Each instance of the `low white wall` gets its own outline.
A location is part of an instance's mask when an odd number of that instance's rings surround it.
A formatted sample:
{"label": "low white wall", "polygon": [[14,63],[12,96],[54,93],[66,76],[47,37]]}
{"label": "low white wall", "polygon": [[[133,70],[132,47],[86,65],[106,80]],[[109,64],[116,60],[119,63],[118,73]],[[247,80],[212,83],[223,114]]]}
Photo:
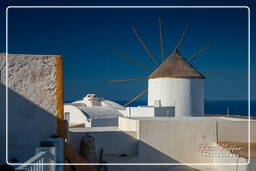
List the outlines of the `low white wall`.
{"label": "low white wall", "polygon": [[142,143],[140,146],[140,156],[144,162],[155,162],[180,163],[203,163],[212,162],[212,158],[207,157],[203,157],[198,147],[202,144],[206,144],[207,145],[216,142],[216,122],[212,120],[203,121],[197,120],[190,120],[192,121],[169,119],[171,120],[164,120],[160,121],[154,120],[141,120],[139,123],[139,138]]}
{"label": "low white wall", "polygon": [[136,130],[140,129],[138,128],[139,124],[139,121],[137,120],[129,119],[121,117],[119,117],[118,122],[118,127],[120,130],[127,131],[135,131],[139,132]]}
{"label": "low white wall", "polygon": [[[214,158],[213,163],[219,164],[234,163],[231,165],[215,165],[214,168],[218,171],[250,171],[246,169],[248,168],[247,167],[246,163],[249,161],[247,159],[238,157],[229,157],[223,158],[217,157],[219,158]],[[253,171],[255,170],[250,170]]]}
{"label": "low white wall", "polygon": [[[236,119],[230,120],[232,119],[225,119],[227,120],[222,120],[218,121],[217,125],[218,127],[218,141],[220,142],[224,141],[243,142],[248,142],[249,130],[249,126],[248,128],[249,122],[246,120],[237,120],[236,122]],[[255,120],[251,120],[251,125],[250,123],[251,130],[250,128],[251,136],[250,141],[252,142],[256,142],[256,122]]]}
{"label": "low white wall", "polygon": [[127,117],[154,117],[154,107],[144,106],[140,106],[142,107],[126,107]]}
{"label": "low white wall", "polygon": [[[248,159],[236,156],[233,157],[214,157],[213,162],[214,163],[215,163],[214,167],[216,170],[217,171],[255,171],[256,169],[256,160],[251,158],[250,163]],[[229,164],[233,163],[233,165],[220,165],[222,164],[226,164],[229,163]],[[232,155],[231,153],[228,154]],[[227,153],[226,151],[225,153]]]}
{"label": "low white wall", "polygon": [[[243,123],[244,120],[235,119],[231,121],[226,119],[218,118],[196,117],[186,117],[178,118],[174,117],[164,118],[163,117],[157,118],[126,118],[120,117],[118,129],[114,131],[107,128],[92,128],[87,131],[76,133],[70,133],[71,135],[70,140],[76,144],[76,149],[79,145],[79,138],[87,133],[96,137],[97,151],[101,148],[104,148],[106,152],[103,156],[104,160],[109,163],[210,163],[214,162],[222,163],[226,162],[233,163],[235,159],[230,157],[222,158],[217,158],[213,156],[205,156],[200,149],[200,145],[207,145],[212,146],[217,142],[218,132],[218,122],[229,125],[230,121],[233,125]],[[225,171],[225,169],[228,171],[234,168],[238,168],[241,171],[246,167],[240,166],[220,166],[216,167],[212,166],[164,166],[166,165],[148,166],[109,166],[108,169],[113,171],[120,170],[127,171],[132,170],[137,171],[144,170],[157,171],[166,169],[166,170],[189,170],[198,169],[202,171],[215,170]],[[247,127],[247,125],[242,124],[241,128],[246,132],[234,131],[229,131],[230,135],[239,136],[248,132],[243,127]],[[238,162],[241,163],[247,162],[243,158],[239,158]],[[254,171],[254,168],[251,163],[247,168],[252,167],[250,171]],[[118,156],[122,153],[129,155],[127,156]],[[250,123],[254,125],[255,126],[256,122]],[[228,140],[223,137],[223,141]],[[118,149],[114,149],[116,145]],[[134,152],[136,148],[138,152]],[[255,134],[251,136],[254,138]]]}
{"label": "low white wall", "polygon": [[126,107],[125,113],[123,110],[122,113],[127,117],[173,117],[175,114],[175,108],[173,106],[163,107],[144,106],[143,106],[140,106],[136,107]]}

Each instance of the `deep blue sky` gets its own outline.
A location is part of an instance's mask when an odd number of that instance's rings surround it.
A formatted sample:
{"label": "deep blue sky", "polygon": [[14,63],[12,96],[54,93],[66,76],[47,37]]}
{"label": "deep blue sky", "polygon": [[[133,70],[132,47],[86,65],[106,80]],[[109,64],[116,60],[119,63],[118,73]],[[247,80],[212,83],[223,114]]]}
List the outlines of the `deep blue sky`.
{"label": "deep blue sky", "polygon": [[[155,66],[146,52],[136,39],[129,26],[134,24],[141,35],[155,57],[160,63],[160,54],[159,34],[157,17],[161,16],[163,20],[164,42],[164,48],[166,56],[170,53],[175,46],[184,27],[188,23],[190,27],[179,50],[185,58],[190,57],[209,42],[214,44],[191,62],[201,73],[208,73],[219,72],[223,73],[222,78],[218,76],[207,77],[205,81],[205,99],[229,99],[234,100],[247,99],[248,52],[247,35],[247,9],[9,9],[9,53],[42,54],[52,54],[63,55],[64,67],[64,88],[65,100],[70,100],[79,99],[88,93],[95,93],[99,96],[109,99],[119,99],[126,100],[132,98],[142,91],[147,88],[147,81],[136,81],[124,83],[117,83],[109,84],[102,82],[107,79],[121,79],[143,77],[147,77],[150,73],[122,58],[113,54],[110,49],[115,48],[153,69]],[[252,67],[253,73],[256,68]]]}

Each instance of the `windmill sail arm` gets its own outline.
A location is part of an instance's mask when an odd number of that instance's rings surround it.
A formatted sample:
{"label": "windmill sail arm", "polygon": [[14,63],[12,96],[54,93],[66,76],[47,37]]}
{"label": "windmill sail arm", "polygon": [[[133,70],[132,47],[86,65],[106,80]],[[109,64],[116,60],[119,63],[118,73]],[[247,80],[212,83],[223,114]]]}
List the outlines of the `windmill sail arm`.
{"label": "windmill sail arm", "polygon": [[184,31],[182,32],[181,37],[179,41],[176,46],[177,50],[178,49],[183,39],[186,32],[187,32],[189,25],[188,23],[185,27]]}
{"label": "windmill sail arm", "polygon": [[162,59],[162,63],[164,60],[164,53],[163,42],[163,38],[162,25],[162,21],[160,17],[159,18],[159,26],[160,40],[160,44]]}
{"label": "windmill sail arm", "polygon": [[145,90],[134,98],[124,105],[126,107],[127,106],[136,100],[140,97],[144,95],[147,91],[148,93],[148,89]]}
{"label": "windmill sail arm", "polygon": [[208,44],[194,55],[187,59],[187,62],[189,62],[193,59],[195,58],[206,49],[211,45],[213,44],[209,43]]}
{"label": "windmill sail arm", "polygon": [[145,44],[138,32],[137,32],[135,27],[133,25],[131,28],[135,35],[139,41],[141,45],[142,45],[149,55],[150,57],[157,66],[158,64],[154,57],[148,48]]}
{"label": "windmill sail arm", "polygon": [[141,67],[150,72],[154,72],[153,71],[143,64],[140,63],[125,55],[118,51],[114,49],[112,49],[112,52],[116,54],[116,55],[126,59],[131,62]]}
{"label": "windmill sail arm", "polygon": [[135,78],[131,79],[117,80],[106,80],[103,82],[124,82],[138,80],[142,80],[149,79],[149,77],[144,77],[146,78]]}

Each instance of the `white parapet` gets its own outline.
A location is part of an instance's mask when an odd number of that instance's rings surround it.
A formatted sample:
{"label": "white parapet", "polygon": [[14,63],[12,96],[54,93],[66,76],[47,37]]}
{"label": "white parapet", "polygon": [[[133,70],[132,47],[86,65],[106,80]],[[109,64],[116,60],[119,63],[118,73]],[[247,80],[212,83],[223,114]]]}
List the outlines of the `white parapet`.
{"label": "white parapet", "polygon": [[163,107],[145,106],[139,106],[137,107],[126,107],[126,110],[123,110],[121,111],[124,116],[129,117],[173,117],[175,113],[175,111],[174,107],[171,106],[167,107]]}
{"label": "white parapet", "polygon": [[123,131],[138,131],[139,121],[137,120],[131,119],[120,117],[118,119],[118,129],[122,130]]}

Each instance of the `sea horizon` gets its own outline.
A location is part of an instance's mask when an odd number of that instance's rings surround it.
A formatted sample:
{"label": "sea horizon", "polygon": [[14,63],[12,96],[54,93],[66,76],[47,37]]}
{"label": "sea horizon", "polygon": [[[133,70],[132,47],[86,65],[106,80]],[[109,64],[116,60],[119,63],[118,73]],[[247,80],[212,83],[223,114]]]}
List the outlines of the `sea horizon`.
{"label": "sea horizon", "polygon": [[[205,114],[208,115],[214,114],[225,115],[229,114],[230,115],[235,115],[248,116],[248,100],[205,100],[205,104],[204,102],[205,108]],[[146,106],[147,104],[147,100],[140,100],[134,102],[129,105],[130,107],[141,106]],[[251,111],[250,109],[251,116],[256,116],[256,100],[251,100]],[[122,105],[127,104],[128,100],[110,100]],[[67,100],[63,102],[66,103],[70,103],[74,101],[70,100]]]}

